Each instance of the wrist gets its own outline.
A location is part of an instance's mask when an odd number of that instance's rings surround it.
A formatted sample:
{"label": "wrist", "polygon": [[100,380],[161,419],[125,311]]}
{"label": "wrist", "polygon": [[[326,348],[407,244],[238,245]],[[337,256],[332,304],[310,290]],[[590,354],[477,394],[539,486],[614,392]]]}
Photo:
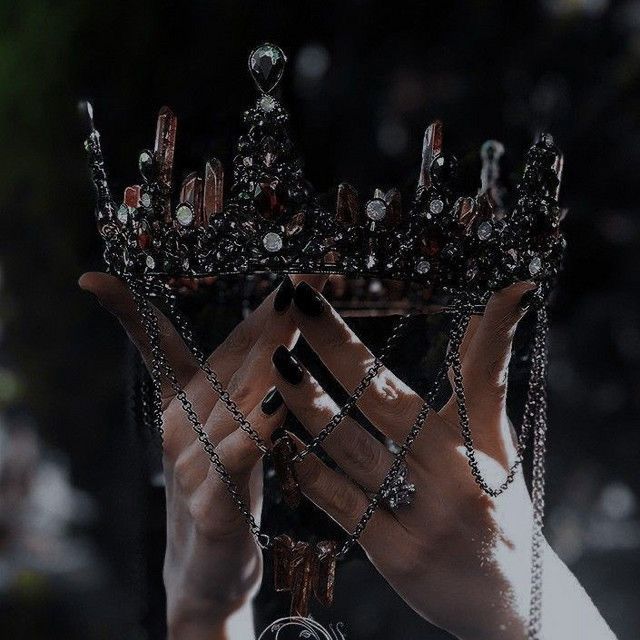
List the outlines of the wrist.
{"label": "wrist", "polygon": [[212,609],[211,607],[199,606],[194,603],[182,603],[168,607],[167,624],[167,640],[232,640],[237,637],[249,640],[254,637],[253,627],[252,608],[250,601],[246,601],[234,608],[230,608],[225,611]]}

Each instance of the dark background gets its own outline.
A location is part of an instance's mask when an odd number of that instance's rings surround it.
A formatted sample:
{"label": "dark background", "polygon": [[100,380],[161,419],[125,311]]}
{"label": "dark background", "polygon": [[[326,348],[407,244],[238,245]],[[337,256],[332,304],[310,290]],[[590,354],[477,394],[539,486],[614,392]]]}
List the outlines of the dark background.
{"label": "dark background", "polygon": [[[587,0],[388,2],[345,0],[338,2],[145,1],[115,2],[5,0],[0,3],[0,340],[0,477],[3,481],[0,539],[0,636],[18,638],[157,638],[162,631],[162,601],[158,583],[162,549],[162,508],[158,489],[150,488],[145,439],[126,420],[127,348],[118,326],[74,283],[83,271],[100,266],[100,252],[76,111],[78,98],[93,100],[115,194],[137,178],[137,153],[152,145],[156,110],[166,102],[179,114],[177,170],[196,168],[212,153],[229,163],[243,108],[254,98],[245,58],[252,47],[266,39],[281,45],[290,57],[283,95],[292,113],[294,132],[307,162],[307,175],[322,192],[346,179],[363,189],[410,185],[418,175],[422,130],[436,116],[445,121],[445,146],[462,157],[472,156],[487,137],[507,144],[506,164],[515,169],[536,132],[550,130],[565,153],[563,204],[571,209],[565,228],[569,244],[567,262],[553,305],[548,534],[620,638],[631,640],[640,632],[638,477],[640,369],[640,223],[637,186],[640,163],[640,1]],[[358,558],[344,566],[338,585],[339,604],[321,617],[344,622],[353,640],[387,638],[394,619],[394,638],[444,638],[418,620]],[[260,609],[285,615],[267,585],[260,599]]]}

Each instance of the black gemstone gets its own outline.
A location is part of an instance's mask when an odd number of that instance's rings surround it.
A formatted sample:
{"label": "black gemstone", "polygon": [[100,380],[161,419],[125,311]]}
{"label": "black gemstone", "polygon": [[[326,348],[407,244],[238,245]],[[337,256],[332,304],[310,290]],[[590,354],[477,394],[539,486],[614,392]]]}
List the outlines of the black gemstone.
{"label": "black gemstone", "polygon": [[152,152],[148,150],[145,150],[140,153],[139,160],[139,169],[141,174],[147,182],[152,182],[156,179],[158,174],[156,161]]}
{"label": "black gemstone", "polygon": [[278,47],[271,44],[265,43],[252,51],[249,58],[249,70],[256,84],[261,91],[267,93],[273,90],[280,80],[283,74],[286,61],[286,57],[283,51]]}
{"label": "black gemstone", "polygon": [[444,186],[448,185],[454,181],[456,177],[458,169],[458,160],[451,154],[441,154],[433,160],[430,169],[431,178],[436,186]]}

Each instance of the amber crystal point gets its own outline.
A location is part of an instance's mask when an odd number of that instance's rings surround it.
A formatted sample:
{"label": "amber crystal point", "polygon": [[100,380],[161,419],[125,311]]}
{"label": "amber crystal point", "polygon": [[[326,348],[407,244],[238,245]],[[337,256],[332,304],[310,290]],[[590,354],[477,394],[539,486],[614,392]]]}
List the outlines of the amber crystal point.
{"label": "amber crystal point", "polygon": [[422,156],[422,160],[418,185],[419,187],[428,188],[431,184],[430,168],[434,158],[440,154],[442,146],[443,127],[441,121],[436,120],[426,128],[423,140]]}
{"label": "amber crystal point", "polygon": [[177,118],[169,107],[165,106],[160,109],[157,121],[156,135],[154,149],[159,171],[159,179],[166,190],[169,191],[171,187],[171,180],[174,160],[177,126]]}
{"label": "amber crystal point", "polygon": [[275,443],[272,450],[273,463],[280,485],[284,502],[289,508],[294,509],[298,507],[301,501],[302,496],[293,462],[293,458],[296,452],[295,446],[289,435],[285,433]]}
{"label": "amber crystal point", "polygon": [[220,214],[223,210],[223,199],[224,171],[222,163],[216,158],[212,158],[206,163],[204,183],[203,204],[204,222],[206,223],[213,216]]}
{"label": "amber crystal point", "polygon": [[388,216],[388,223],[392,226],[399,224],[402,216],[402,204],[400,191],[396,188],[392,188],[384,194],[383,198],[387,204]]}
{"label": "amber crystal point", "polygon": [[341,183],[338,188],[337,201],[337,218],[340,223],[346,226],[356,224],[359,218],[359,209],[360,205],[358,192],[353,186],[347,183]]}

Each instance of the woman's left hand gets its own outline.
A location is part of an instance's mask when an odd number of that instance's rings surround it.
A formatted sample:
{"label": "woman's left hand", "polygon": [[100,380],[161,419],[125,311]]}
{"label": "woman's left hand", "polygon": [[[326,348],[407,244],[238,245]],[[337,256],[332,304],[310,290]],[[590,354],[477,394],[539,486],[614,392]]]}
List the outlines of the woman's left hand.
{"label": "woman's left hand", "polygon": [[[394,511],[378,508],[359,540],[374,565],[397,592],[421,616],[463,639],[525,639],[529,599],[532,508],[529,495],[520,470],[509,490],[495,500],[482,492],[472,477],[459,429],[454,398],[438,414],[431,411],[407,458],[409,481],[417,487],[411,503]],[[490,485],[500,485],[515,457],[515,437],[505,411],[508,364],[516,325],[524,314],[533,284],[521,281],[491,296],[483,317],[473,317],[461,346],[465,392],[480,468]],[[368,495],[378,490],[394,459],[387,447],[350,417],[346,418],[323,443],[323,447],[344,473],[331,469],[311,453],[296,466],[303,493],[350,533],[370,503]],[[372,354],[321,295],[305,284],[299,284],[289,311],[304,337],[336,379],[351,393],[375,359]],[[402,444],[423,405],[423,399],[386,368],[382,368],[360,399],[357,407],[384,436]],[[313,437],[339,409],[319,384],[284,347],[279,347],[273,358],[279,377],[278,387],[288,407]],[[590,635],[606,627],[594,624],[583,630],[554,625],[543,638],[606,638],[610,635]],[[559,562],[547,547],[545,553]],[[562,595],[570,599],[568,589]]]}

